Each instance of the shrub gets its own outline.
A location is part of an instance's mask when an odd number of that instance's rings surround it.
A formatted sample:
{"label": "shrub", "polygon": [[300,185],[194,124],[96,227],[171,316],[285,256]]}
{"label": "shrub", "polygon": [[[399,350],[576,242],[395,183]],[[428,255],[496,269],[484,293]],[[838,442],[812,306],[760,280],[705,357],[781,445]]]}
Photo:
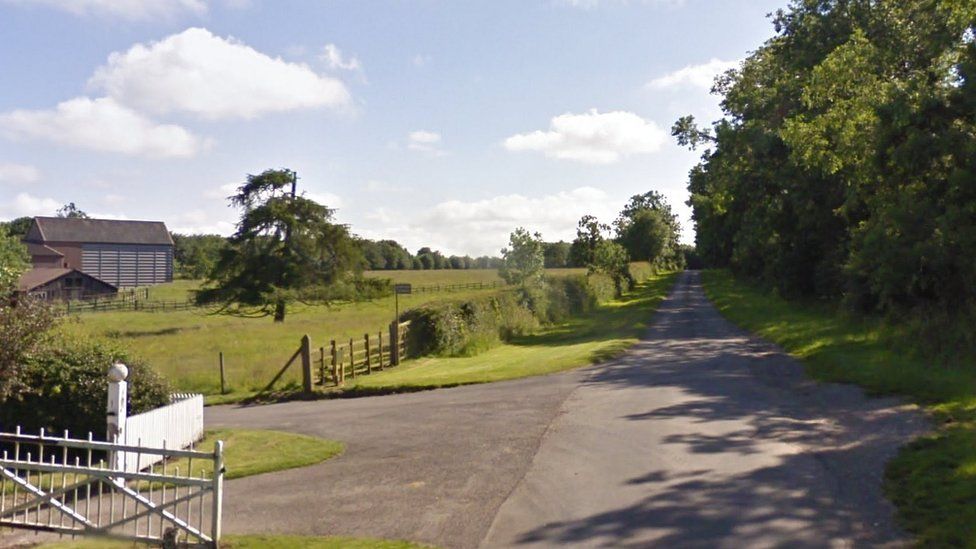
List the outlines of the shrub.
{"label": "shrub", "polygon": [[28,432],[35,432],[41,428],[57,433],[69,430],[74,434],[83,436],[90,431],[98,438],[104,438],[106,427],[107,380],[105,371],[113,362],[122,362],[128,366],[129,415],[139,413],[168,404],[169,386],[143,362],[130,358],[124,351],[100,342],[60,338],[36,352],[25,364],[20,373],[23,390],[7,399],[0,408],[0,422],[5,430],[18,424]]}
{"label": "shrub", "polygon": [[446,301],[431,303],[405,313],[404,317],[412,322],[407,338],[408,353],[412,356],[431,354],[450,356],[469,356],[486,350],[499,342],[530,333],[544,323],[560,322],[571,316],[591,311],[599,302],[614,298],[615,286],[610,275],[592,274],[554,278],[547,280],[537,299],[529,299],[518,289],[498,292],[490,295],[459,301]]}

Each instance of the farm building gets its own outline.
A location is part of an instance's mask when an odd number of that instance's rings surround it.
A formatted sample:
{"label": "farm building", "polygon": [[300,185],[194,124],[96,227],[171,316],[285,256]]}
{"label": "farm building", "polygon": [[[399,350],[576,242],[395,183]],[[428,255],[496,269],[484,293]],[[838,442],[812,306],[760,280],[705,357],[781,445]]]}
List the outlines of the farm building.
{"label": "farm building", "polygon": [[74,300],[97,296],[117,294],[118,289],[114,286],[75,269],[56,267],[36,267],[24,273],[19,280],[17,287],[18,292],[43,299],[52,300]]}
{"label": "farm building", "polygon": [[173,281],[173,241],[163,222],[69,218],[36,217],[24,240],[30,252],[35,269],[75,269],[115,288],[153,285]]}

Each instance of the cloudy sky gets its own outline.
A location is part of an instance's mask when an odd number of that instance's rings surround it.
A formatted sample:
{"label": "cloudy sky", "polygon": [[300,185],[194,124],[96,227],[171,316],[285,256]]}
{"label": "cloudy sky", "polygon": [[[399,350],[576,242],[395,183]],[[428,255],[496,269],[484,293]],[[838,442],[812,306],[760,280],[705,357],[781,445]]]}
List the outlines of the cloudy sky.
{"label": "cloudy sky", "polygon": [[698,155],[676,147],[667,130],[684,113],[711,120],[718,115],[717,99],[708,93],[712,78],[758,47],[773,32],[766,16],[785,0],[401,0],[0,0],[0,68],[5,86],[0,98],[0,219],[51,213],[68,201],[97,217],[164,220],[173,231],[232,233],[237,215],[225,199],[248,174],[282,166],[298,171],[302,191],[337,210],[337,218],[363,237],[396,239],[412,250],[424,245],[459,254],[496,254],[516,225],[540,231],[548,239],[572,239],[577,219],[588,212],[610,222],[630,195],[653,189],[665,194],[682,217],[685,242],[694,240],[686,201],[686,175]]}

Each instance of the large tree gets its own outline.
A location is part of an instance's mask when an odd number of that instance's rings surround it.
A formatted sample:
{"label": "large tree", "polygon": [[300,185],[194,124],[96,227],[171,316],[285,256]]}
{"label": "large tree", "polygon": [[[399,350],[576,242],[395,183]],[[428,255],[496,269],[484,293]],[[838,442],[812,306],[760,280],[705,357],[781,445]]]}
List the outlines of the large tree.
{"label": "large tree", "polygon": [[683,256],[679,250],[680,224],[663,195],[654,190],[643,194],[633,196],[621,212],[615,223],[618,241],[627,251],[632,261],[646,261],[659,269],[675,269],[684,267]]}
{"label": "large tree", "polygon": [[248,176],[246,181],[230,199],[232,205],[243,209],[237,229],[209,277],[207,286],[196,295],[199,302],[220,304],[220,312],[244,316],[273,316],[275,322],[284,322],[288,303],[323,303],[355,296],[355,279],[361,268],[362,258],[346,227],[332,223],[333,210],[297,193],[297,175],[291,170],[279,169]]}

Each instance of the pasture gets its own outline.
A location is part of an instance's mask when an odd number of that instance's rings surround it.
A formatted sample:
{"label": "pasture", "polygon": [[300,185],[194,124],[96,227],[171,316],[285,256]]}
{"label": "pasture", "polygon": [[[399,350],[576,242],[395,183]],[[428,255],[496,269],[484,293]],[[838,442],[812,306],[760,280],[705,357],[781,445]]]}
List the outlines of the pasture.
{"label": "pasture", "polygon": [[[212,314],[208,309],[162,312],[129,311],[84,313],[70,316],[61,329],[68,336],[107,338],[121,343],[135,356],[148,362],[177,389],[213,395],[220,393],[219,353],[223,351],[228,392],[232,395],[252,393],[266,385],[296,349],[303,334],[309,334],[315,347],[327,345],[329,339],[346,340],[385,330],[394,317],[394,298],[390,296],[372,301],[338,304],[331,306],[295,306],[290,308],[286,322],[277,325],[269,318],[243,318]],[[394,271],[372,272],[368,276],[391,278],[395,281],[420,285],[446,285],[499,282],[496,270],[445,270],[441,271]],[[457,291],[426,292],[399,297],[401,311],[437,300],[474,295],[494,290],[465,289]],[[200,285],[199,281],[180,280],[170,284],[153,287],[149,290],[149,300],[172,301],[184,300]],[[551,271],[552,276],[583,273],[585,269],[558,269]],[[298,368],[292,368],[281,383],[298,382]]]}

